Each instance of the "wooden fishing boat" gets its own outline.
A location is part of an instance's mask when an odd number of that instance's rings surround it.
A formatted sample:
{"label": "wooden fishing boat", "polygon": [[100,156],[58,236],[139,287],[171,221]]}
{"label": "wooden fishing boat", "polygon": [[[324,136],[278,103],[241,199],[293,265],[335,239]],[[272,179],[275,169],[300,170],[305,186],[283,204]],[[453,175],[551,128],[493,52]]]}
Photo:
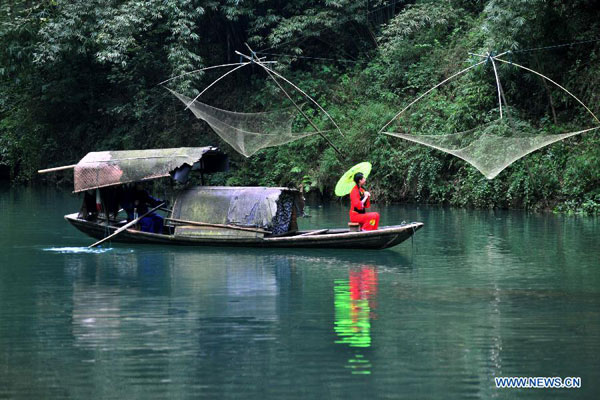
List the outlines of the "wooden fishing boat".
{"label": "wooden fishing boat", "polygon": [[[395,246],[410,238],[416,231],[422,227],[423,223],[418,222],[402,225],[381,227],[375,231],[351,232],[347,229],[327,229],[296,231],[283,235],[272,235],[258,232],[236,233],[246,231],[236,231],[225,228],[209,228],[197,230],[192,234],[180,234],[170,233],[158,234],[140,231],[136,229],[127,229],[115,237],[111,241],[125,243],[182,245],[193,246],[226,246],[272,248],[327,248],[356,249],[383,249]],[[96,239],[101,239],[112,233],[127,221],[108,226],[101,222],[90,222],[77,217],[77,213],[65,215],[65,219],[80,231]]]}
{"label": "wooden fishing boat", "polygon": [[165,224],[160,233],[143,232],[134,226],[127,228],[128,221],[123,213],[111,213],[109,203],[118,204],[118,200],[108,196],[117,196],[122,186],[131,183],[169,177],[179,181],[186,181],[193,170],[201,173],[221,172],[228,168],[227,156],[213,147],[192,148],[121,151],[90,153],[74,166],[75,192],[94,191],[102,201],[102,211],[91,218],[87,211],[65,215],[65,219],[80,231],[96,239],[101,239],[118,232],[110,241],[114,242],[183,245],[192,246],[226,246],[291,248],[385,249],[399,244],[412,236],[424,224],[419,222],[382,227],[374,231],[352,231],[348,228],[298,230],[297,218],[303,216],[304,200],[301,192],[295,189],[282,187],[241,187],[197,186],[178,191],[172,209],[165,209]]}

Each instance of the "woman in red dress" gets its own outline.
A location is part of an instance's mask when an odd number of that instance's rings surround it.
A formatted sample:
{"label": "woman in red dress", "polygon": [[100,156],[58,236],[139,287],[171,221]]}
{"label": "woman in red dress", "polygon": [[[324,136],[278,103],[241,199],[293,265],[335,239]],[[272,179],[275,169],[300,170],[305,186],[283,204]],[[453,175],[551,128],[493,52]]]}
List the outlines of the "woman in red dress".
{"label": "woman in red dress", "polygon": [[370,208],[370,193],[364,190],[363,186],[366,181],[363,174],[359,172],[353,177],[356,184],[350,193],[351,206],[349,214],[351,222],[355,222],[360,224],[361,230],[366,231],[378,229],[380,214],[376,212],[366,212],[366,208]]}

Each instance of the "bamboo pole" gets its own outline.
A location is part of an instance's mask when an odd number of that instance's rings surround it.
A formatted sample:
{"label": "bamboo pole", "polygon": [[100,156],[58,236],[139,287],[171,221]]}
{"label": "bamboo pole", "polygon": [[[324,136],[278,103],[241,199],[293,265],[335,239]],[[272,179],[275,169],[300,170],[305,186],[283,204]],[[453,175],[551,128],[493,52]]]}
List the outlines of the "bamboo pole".
{"label": "bamboo pole", "polygon": [[[200,72],[217,68],[236,66],[240,65],[242,63],[230,63],[228,64],[224,64],[207,67],[187,72],[182,74],[165,80],[157,84],[158,85],[162,85],[170,81],[181,77]],[[276,63],[276,61],[269,61],[266,63]]]}
{"label": "bamboo pole", "polygon": [[72,164],[74,165],[69,165],[51,168],[38,170],[37,172],[40,174],[58,171],[70,169],[74,168],[77,164]]}
{"label": "bamboo pole", "polygon": [[325,233],[329,231],[329,229],[320,229],[322,230],[318,230],[312,231],[298,235],[295,237],[300,237],[317,235]]}
{"label": "bamboo pole", "polygon": [[179,224],[183,224],[196,226],[211,227],[222,228],[236,230],[264,233],[272,233],[269,231],[257,228],[251,228],[243,227],[232,225],[225,224],[207,223],[194,221],[184,220],[173,218],[166,218],[165,220]]}
{"label": "bamboo pole", "polygon": [[211,87],[224,78],[230,74],[243,67],[250,64],[250,62],[246,62],[248,63],[243,63],[227,72],[214,81],[201,92],[186,106],[186,110],[204,93]]}
{"label": "bamboo pole", "polygon": [[548,77],[536,71],[519,64],[501,59],[496,56],[494,60],[502,62],[506,64],[513,65],[533,73],[549,81],[563,90],[573,98],[587,110],[590,115],[594,118],[596,122],[600,123],[600,121],[592,111],[578,98],[568,90],[559,84]]}
{"label": "bamboo pole", "polygon": [[341,156],[344,157],[344,154],[328,139],[314,123],[306,114],[297,104],[277,80],[273,75],[274,71],[261,64],[263,63],[255,58],[249,57],[238,52],[241,55],[253,61],[265,70],[269,76],[276,84],[284,94],[290,101],[294,106],[316,131],[322,138],[326,140],[329,145]]}
{"label": "bamboo pole", "polygon": [[[344,137],[344,135],[339,127],[335,121],[327,111],[315,100],[305,92],[297,86],[282,75],[271,69],[270,69],[264,65],[259,65],[264,69],[269,71],[287,83],[303,95],[319,108],[329,119],[333,124],[336,128],[342,137]],[[236,50],[236,54],[237,54],[247,59],[252,60],[252,58]],[[264,64],[268,62],[260,61]],[[247,48],[249,46],[246,44]]]}
{"label": "bamboo pole", "polygon": [[501,89],[501,85],[497,71],[496,65],[493,57],[490,58],[493,68],[497,85],[498,98],[499,104],[500,119],[502,119],[503,118],[502,103]]}
{"label": "bamboo pole", "polygon": [[[313,122],[304,112],[284,89],[281,85],[275,78],[268,69],[264,69],[267,73],[273,80],[283,92],[290,101],[298,110],[302,115],[317,132],[322,138],[326,140],[329,145],[341,156],[344,157],[343,153],[333,144]],[[256,63],[262,67],[261,62]]]}
{"label": "bamboo pole", "polygon": [[410,103],[403,109],[399,112],[387,123],[380,129],[379,133],[383,132],[394,120],[402,114],[409,108],[434,90],[439,87],[456,77],[467,72],[468,71],[486,62],[486,60],[483,60],[450,76],[425,92]]}

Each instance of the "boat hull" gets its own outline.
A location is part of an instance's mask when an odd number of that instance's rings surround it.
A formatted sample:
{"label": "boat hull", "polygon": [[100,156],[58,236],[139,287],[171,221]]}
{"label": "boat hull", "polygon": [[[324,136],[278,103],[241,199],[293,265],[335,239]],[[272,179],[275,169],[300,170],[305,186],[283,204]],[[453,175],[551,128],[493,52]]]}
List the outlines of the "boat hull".
{"label": "boat hull", "polygon": [[[374,231],[351,232],[347,229],[331,229],[319,234],[309,234],[317,231],[301,231],[292,236],[266,237],[259,235],[252,237],[219,236],[199,237],[150,233],[132,229],[128,229],[113,238],[113,242],[148,244],[163,244],[193,246],[220,246],[243,247],[278,248],[321,248],[354,249],[383,249],[395,246],[410,238],[418,229],[422,228],[424,224],[420,222],[414,222],[409,224],[394,226],[381,227]],[[65,219],[80,231],[96,239],[102,239],[119,228],[77,218],[77,214],[65,215]]]}

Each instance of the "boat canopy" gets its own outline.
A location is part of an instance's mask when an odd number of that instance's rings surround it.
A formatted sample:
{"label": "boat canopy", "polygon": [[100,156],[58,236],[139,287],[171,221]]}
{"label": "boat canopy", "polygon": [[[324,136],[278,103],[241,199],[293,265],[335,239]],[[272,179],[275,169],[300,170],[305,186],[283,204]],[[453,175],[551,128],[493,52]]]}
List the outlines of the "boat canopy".
{"label": "boat canopy", "polygon": [[162,149],[115,151],[89,152],[74,168],[74,193],[88,190],[134,182],[151,180],[171,176],[175,179],[182,181],[186,180],[191,170],[207,173],[224,171],[228,169],[228,157],[216,148],[217,147],[190,147]]}
{"label": "boat canopy", "polygon": [[177,198],[173,207],[173,218],[183,220],[216,224],[225,224],[260,228],[268,230],[274,234],[284,233],[297,228],[296,216],[302,215],[304,203],[302,195],[298,190],[280,187],[210,187],[200,186],[183,191]]}

